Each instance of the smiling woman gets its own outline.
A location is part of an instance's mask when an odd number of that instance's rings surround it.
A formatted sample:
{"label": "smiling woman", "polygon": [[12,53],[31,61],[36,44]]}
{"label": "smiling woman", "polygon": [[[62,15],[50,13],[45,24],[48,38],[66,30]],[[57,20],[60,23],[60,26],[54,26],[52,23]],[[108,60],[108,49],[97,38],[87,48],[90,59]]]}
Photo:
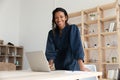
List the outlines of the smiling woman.
{"label": "smiling woman", "polygon": [[55,65],[55,69],[58,70],[79,70],[88,71],[87,67],[86,69],[85,67],[83,61],[84,63],[84,53],[81,41],[80,34],[79,30],[77,26],[73,24],[71,25],[69,25],[67,21],[68,21],[68,15],[66,10],[62,8],[59,7],[55,9],[52,14],[53,17],[52,22],[52,30],[50,30],[48,34],[48,38],[46,48],[46,56],[49,62],[50,67],[51,66]]}

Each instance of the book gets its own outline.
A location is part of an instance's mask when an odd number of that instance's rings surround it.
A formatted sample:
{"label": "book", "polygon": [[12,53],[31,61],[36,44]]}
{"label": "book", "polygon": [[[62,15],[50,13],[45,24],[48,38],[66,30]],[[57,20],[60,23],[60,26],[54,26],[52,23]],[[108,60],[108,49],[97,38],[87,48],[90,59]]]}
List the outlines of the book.
{"label": "book", "polygon": [[113,80],[120,80],[119,77],[120,79],[119,75],[120,77],[120,73],[119,69],[114,69],[116,70],[108,70],[108,76],[107,74],[108,79]]}
{"label": "book", "polygon": [[120,80],[120,69],[118,69],[118,73],[117,80]]}
{"label": "book", "polygon": [[114,70],[108,70],[108,76],[107,74],[108,79],[112,79],[110,80],[114,79]]}
{"label": "book", "polygon": [[115,22],[111,22],[109,28],[109,32],[113,32],[115,26]]}
{"label": "book", "polygon": [[87,41],[84,41],[84,48],[88,48],[88,46]]}

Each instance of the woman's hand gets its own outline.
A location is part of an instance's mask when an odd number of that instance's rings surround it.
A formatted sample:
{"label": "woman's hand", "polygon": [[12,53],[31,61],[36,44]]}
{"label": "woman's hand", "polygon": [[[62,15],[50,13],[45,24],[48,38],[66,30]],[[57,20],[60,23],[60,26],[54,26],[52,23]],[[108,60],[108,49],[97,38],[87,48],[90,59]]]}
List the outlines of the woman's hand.
{"label": "woman's hand", "polygon": [[55,70],[54,64],[53,60],[49,60],[49,66],[51,70]]}
{"label": "woman's hand", "polygon": [[54,63],[53,65],[49,65],[49,66],[52,71],[55,70]]}
{"label": "woman's hand", "polygon": [[82,71],[92,71],[88,69],[89,68],[83,67],[79,69]]}
{"label": "woman's hand", "polygon": [[78,63],[80,67],[81,72],[82,71],[91,71],[89,69],[85,67],[83,61],[82,60],[78,60]]}

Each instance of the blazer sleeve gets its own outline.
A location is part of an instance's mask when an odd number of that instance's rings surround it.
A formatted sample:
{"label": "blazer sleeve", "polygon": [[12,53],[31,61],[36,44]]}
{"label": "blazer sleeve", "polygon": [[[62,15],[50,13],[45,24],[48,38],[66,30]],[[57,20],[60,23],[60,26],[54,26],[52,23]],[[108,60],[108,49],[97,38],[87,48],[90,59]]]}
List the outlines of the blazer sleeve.
{"label": "blazer sleeve", "polygon": [[77,26],[75,25],[71,25],[70,38],[70,44],[74,58],[78,60],[79,59],[83,60],[84,62],[84,53],[81,40],[80,33],[80,32]]}
{"label": "blazer sleeve", "polygon": [[52,59],[53,60],[54,60],[56,55],[55,46],[53,40],[53,35],[52,31],[53,30],[49,31],[47,40],[46,49],[46,53],[45,51],[46,57],[48,61]]}

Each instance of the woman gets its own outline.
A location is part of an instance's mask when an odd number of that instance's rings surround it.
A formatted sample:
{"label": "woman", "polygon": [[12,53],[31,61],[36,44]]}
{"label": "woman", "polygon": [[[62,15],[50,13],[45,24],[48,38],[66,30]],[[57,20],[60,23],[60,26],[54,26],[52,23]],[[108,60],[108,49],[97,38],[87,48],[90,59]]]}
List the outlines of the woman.
{"label": "woman", "polygon": [[75,25],[69,25],[67,21],[68,21],[68,15],[65,9],[61,8],[57,8],[53,11],[52,16],[52,30],[49,31],[47,43],[46,48],[46,56],[49,62],[50,68],[52,69],[55,64],[55,69],[58,70],[74,70],[72,71],[78,70],[87,71],[88,69],[84,67],[84,54],[81,41],[80,37],[80,33],[78,27]]}

